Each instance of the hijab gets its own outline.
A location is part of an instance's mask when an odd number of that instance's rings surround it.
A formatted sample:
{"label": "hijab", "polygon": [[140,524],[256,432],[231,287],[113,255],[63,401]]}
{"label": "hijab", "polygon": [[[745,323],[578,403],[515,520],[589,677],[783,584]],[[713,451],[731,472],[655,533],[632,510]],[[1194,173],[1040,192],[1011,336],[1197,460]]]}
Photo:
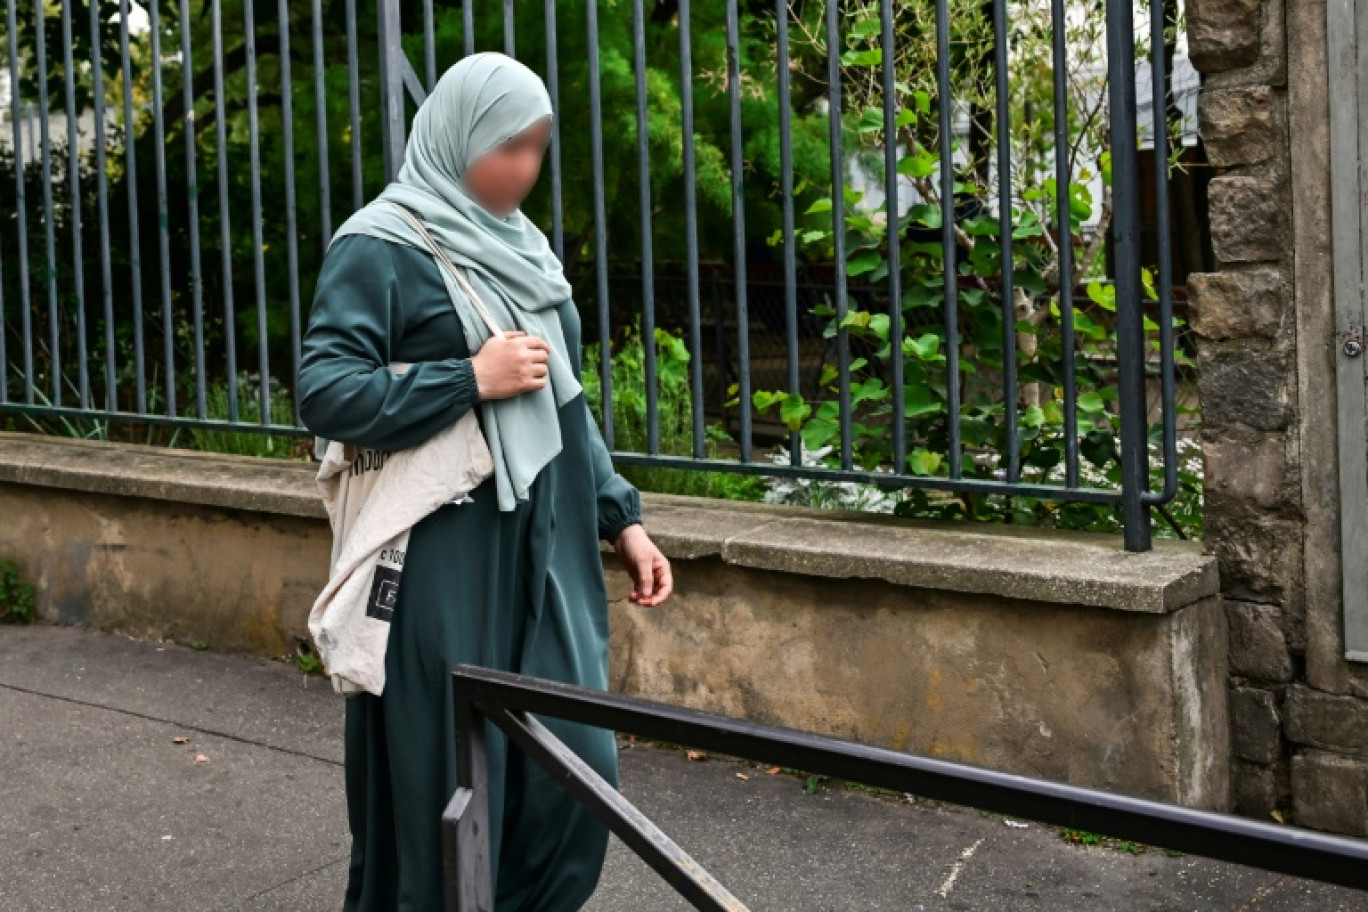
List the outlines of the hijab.
{"label": "hijab", "polygon": [[[549,95],[540,77],[519,61],[500,53],[484,52],[467,56],[447,70],[415,115],[401,168],[394,180],[372,201],[342,224],[333,238],[359,233],[427,250],[427,245],[389,201],[398,202],[412,211],[465,276],[501,330],[520,329],[549,343],[548,383],[539,389],[483,403],[483,428],[493,459],[499,509],[510,510],[526,498],[534,477],[562,448],[557,410],[580,393],[556,308],[571,298],[571,288],[543,232],[519,208],[503,218],[483,207],[469,193],[462,180],[469,167],[482,155],[553,112]],[[440,269],[473,355],[491,334],[472,302],[445,269]]]}

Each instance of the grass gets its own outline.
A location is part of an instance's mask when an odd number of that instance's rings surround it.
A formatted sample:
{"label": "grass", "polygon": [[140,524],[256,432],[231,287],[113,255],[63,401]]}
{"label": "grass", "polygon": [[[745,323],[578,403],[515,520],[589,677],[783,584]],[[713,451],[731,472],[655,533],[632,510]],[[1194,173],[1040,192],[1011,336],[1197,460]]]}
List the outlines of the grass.
{"label": "grass", "polygon": [[[209,452],[270,458],[299,459],[301,446],[307,443],[291,436],[245,430],[227,430],[215,428],[196,428],[191,432],[195,449]],[[252,376],[244,373],[238,377],[237,389],[238,421],[244,424],[260,424],[262,419],[259,385]],[[271,424],[292,426],[294,422],[294,407],[290,396],[273,376],[268,395]],[[206,388],[206,416],[214,420],[229,420],[231,415],[229,391],[225,382],[218,382]]]}

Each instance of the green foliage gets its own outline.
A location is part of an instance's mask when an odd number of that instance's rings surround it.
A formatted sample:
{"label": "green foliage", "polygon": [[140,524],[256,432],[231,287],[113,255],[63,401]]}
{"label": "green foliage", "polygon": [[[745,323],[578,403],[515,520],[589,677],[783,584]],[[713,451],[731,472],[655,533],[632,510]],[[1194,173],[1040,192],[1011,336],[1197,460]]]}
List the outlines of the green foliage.
{"label": "green foliage", "polygon": [[[196,356],[195,304],[201,304],[204,358],[211,371],[227,362],[231,338],[239,365],[255,364],[263,343],[273,355],[270,370],[292,388],[289,366],[293,299],[306,314],[325,247],[324,198],[334,230],[354,208],[352,140],[359,142],[360,200],[370,199],[383,185],[375,0],[357,2],[359,132],[352,136],[345,0],[321,0],[323,71],[315,73],[310,4],[287,4],[291,83],[282,88],[280,13],[276,4],[255,2],[250,25],[256,32],[256,92],[248,85],[244,33],[249,24],[244,0],[221,0],[223,92],[215,92],[212,7],[209,0],[189,0],[183,24],[180,0],[156,0],[160,23],[163,141],[155,134],[151,33],[130,35],[132,122],[124,123],[124,87],[115,0],[100,0],[99,68],[87,66],[91,56],[89,0],[72,0],[75,107],[88,112],[98,69],[112,126],[106,138],[110,239],[101,245],[95,154],[82,154],[73,175],[65,147],[52,148],[56,261],[47,262],[41,169],[30,160],[25,168],[30,288],[37,346],[33,375],[46,388],[57,360],[65,373],[84,360],[101,403],[106,364],[101,248],[108,250],[115,313],[113,355],[119,410],[135,411],[134,278],[138,280],[145,372],[155,371],[169,345],[177,370],[178,411],[190,392],[181,384]],[[655,250],[675,252],[684,228],[684,145],[695,150],[700,254],[704,259],[728,256],[732,248],[731,138],[724,4],[700,4],[691,18],[694,136],[683,136],[678,17],[650,6],[645,24],[648,155]],[[604,143],[603,193],[612,259],[630,263],[640,255],[636,103],[631,10],[621,3],[599,7],[599,57]],[[566,270],[594,251],[589,74],[585,1],[556,3],[562,171]],[[761,236],[779,225],[778,100],[772,77],[776,61],[763,14],[741,9],[741,110],[746,218],[752,235]],[[825,117],[805,103],[814,91],[810,85],[794,98],[794,166],[799,178],[829,173]],[[54,118],[62,120],[65,101],[60,3],[43,4],[49,99]],[[518,57],[545,72],[545,10],[541,4],[515,4]],[[435,54],[439,73],[463,53],[462,9],[456,4],[436,5]],[[19,29],[20,99],[36,101],[36,18],[28,16]],[[4,301],[20,302],[17,232],[13,224],[0,233]],[[503,14],[493,5],[476,10],[474,44],[480,50],[503,47]],[[422,5],[412,0],[401,9],[408,57],[423,71]],[[522,208],[550,233],[552,207],[549,159],[542,180]],[[18,213],[13,153],[0,152],[0,212]],[[76,270],[84,277],[85,335],[92,343],[85,359],[78,357]],[[197,212],[200,286],[192,283],[191,207]],[[288,160],[295,167],[294,234],[286,217]],[[76,205],[80,207],[82,263],[70,255]],[[60,326],[48,331],[46,277],[50,277]],[[157,207],[158,158],[165,173],[166,215]],[[292,143],[286,146],[283,102],[287,93],[292,105]],[[184,24],[191,49],[188,71],[179,54]],[[137,243],[127,215],[136,182]],[[183,85],[191,81],[194,111],[184,111]],[[11,351],[19,351],[18,320],[10,320]],[[317,109],[315,75],[323,76],[322,112]],[[251,131],[249,101],[255,99],[258,129]],[[256,189],[264,206],[259,219],[251,202]],[[46,351],[48,338],[59,338],[59,351]],[[251,169],[254,140],[261,168]],[[318,162],[326,143],[327,174]]]}
{"label": "green foliage", "polygon": [[294,655],[286,657],[304,674],[310,676],[322,676],[324,672],[324,666],[311,643],[302,640],[297,642]]}
{"label": "green foliage", "polygon": [[[719,2],[691,6],[691,48],[694,130],[692,138],[683,136],[679,20],[665,5],[648,5],[644,24],[646,123],[654,250],[679,258],[685,225],[683,145],[691,143],[695,158],[700,253],[704,259],[726,257],[732,248],[731,134],[727,68],[726,6]],[[640,256],[639,170],[632,12],[626,3],[599,3],[599,69],[602,109],[604,195],[611,258],[629,262]],[[775,192],[780,179],[776,51],[770,36],[769,10],[759,13],[743,4],[738,13],[741,139],[744,168],[742,195],[749,235],[761,238],[782,223],[781,201]],[[589,60],[585,0],[557,2],[561,158],[567,175],[590,176],[592,130],[589,85]],[[815,179],[830,170],[826,117],[806,104],[801,92],[793,106],[793,155],[795,175]],[[568,178],[563,187],[567,269],[593,254],[594,181]],[[540,4],[517,4],[518,57],[544,74],[544,12]],[[438,13],[438,60],[453,61],[460,56],[461,9],[453,4]],[[522,207],[541,226],[552,224],[551,182],[544,178]],[[503,47],[501,16],[476,12],[476,47],[482,49]],[[413,36],[408,46],[411,59],[421,59],[421,36]]]}
{"label": "green foliage", "polygon": [[[1101,835],[1088,831],[1072,828],[1061,828],[1060,835],[1063,840],[1073,845],[1086,847],[1095,846],[1107,848],[1119,853],[1135,855],[1145,854],[1153,848],[1143,844]],[[1178,857],[1181,853],[1170,851],[1166,853],[1171,857]]]}
{"label": "green foliage", "polygon": [[[947,376],[950,344],[944,317],[947,280],[939,196],[940,146],[932,40],[904,18],[899,24],[910,41],[899,44],[897,113],[898,173],[911,178],[922,201],[900,216],[864,205],[860,192],[843,185],[845,259],[854,292],[847,312],[818,308],[828,321],[825,333],[869,354],[852,360],[849,381],[853,461],[858,468],[947,478],[951,425],[956,419],[962,432],[964,478],[1005,481],[1012,455],[1019,461],[1022,481],[1063,486],[1068,425],[1064,389],[1070,375],[1078,391],[1075,415],[1082,485],[1117,488],[1120,482],[1115,289],[1101,276],[1091,279],[1068,313],[1061,310],[1060,251],[1069,246],[1080,277],[1097,261],[1110,214],[1110,178],[1105,131],[1091,120],[1072,120],[1065,129],[1075,149],[1093,149],[1100,175],[1076,166],[1067,193],[1067,225],[1054,224],[1054,171],[1037,166],[1052,146],[1053,123],[1025,115],[1051,109],[1049,29],[1018,26],[1010,80],[1011,144],[1016,180],[1013,197],[998,204],[1010,208],[1010,249],[997,215],[993,180],[988,171],[997,140],[990,120],[971,123],[969,140],[953,144],[967,164],[955,167],[957,221],[955,225],[959,411],[954,416]],[[1108,531],[1120,529],[1120,507],[979,494],[935,495],[914,487],[892,508],[901,515],[1035,524]],[[853,100],[847,130],[868,145],[883,145],[883,125],[877,2],[849,4],[842,79]],[[750,404],[762,413],[775,413],[825,464],[839,464],[841,379],[830,364],[822,377],[823,394],[810,400],[787,391],[755,390]],[[990,119],[992,62],[983,55],[986,28],[982,5],[965,1],[962,14],[952,18],[952,41],[962,52],[953,71],[956,96]],[[1200,475],[1190,458],[1180,472],[1179,499],[1168,516],[1184,536],[1200,533]],[[895,338],[889,312],[862,309],[888,286],[890,229],[899,234],[901,336]],[[834,251],[830,197],[810,204],[800,244],[819,257]],[[1012,391],[1018,452],[1008,453],[1009,416],[1002,390],[1010,338],[1019,387]],[[1095,22],[1080,23],[1071,67],[1086,71],[1100,32]],[[894,466],[893,425],[902,422],[908,443],[907,463]],[[905,400],[895,405],[891,381],[895,359],[902,364]],[[1065,325],[1071,322],[1078,343],[1072,360],[1064,349]],[[1015,283],[1009,300],[1003,279],[1008,248]],[[1146,318],[1147,348],[1158,349],[1158,325]],[[927,2],[907,6],[912,18],[932,8]],[[1152,297],[1154,277],[1146,270],[1142,282]],[[1152,452],[1159,447],[1159,428],[1153,428]]]}
{"label": "green foliage", "polygon": [[[274,434],[198,427],[191,432],[196,449],[220,453],[275,458],[299,458],[300,442],[295,438]],[[238,412],[237,420],[245,424],[260,424],[262,415],[259,384],[251,375],[241,373],[237,385]],[[270,422],[276,425],[294,425],[294,412],[291,397],[275,377],[269,386]],[[216,383],[206,389],[206,411],[208,419],[225,421],[230,419],[230,399],[226,384]]]}
{"label": "green foliage", "polygon": [[[657,417],[661,454],[691,456],[693,452],[693,417],[689,367],[691,355],[683,338],[659,327],[655,330],[657,383]],[[622,330],[610,358],[615,449],[639,452],[648,451],[647,392],[645,382],[645,352],[639,325]],[[763,482],[755,477],[729,473],[619,464],[618,471],[641,490],[740,500],[760,500],[763,493]],[[600,346],[594,343],[584,346],[582,385],[595,420],[603,424]],[[721,448],[734,442],[719,424],[705,425],[705,457],[717,458]]]}
{"label": "green foliage", "polygon": [[21,578],[17,565],[12,561],[0,559],[0,623],[15,624],[28,624],[36,621],[36,602],[34,585]]}

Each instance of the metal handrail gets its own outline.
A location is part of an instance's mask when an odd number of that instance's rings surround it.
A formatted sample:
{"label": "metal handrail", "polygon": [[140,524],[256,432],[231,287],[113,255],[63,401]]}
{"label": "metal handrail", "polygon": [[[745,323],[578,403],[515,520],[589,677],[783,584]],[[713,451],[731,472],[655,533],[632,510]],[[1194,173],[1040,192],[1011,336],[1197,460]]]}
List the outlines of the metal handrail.
{"label": "metal handrail", "polygon": [[490,721],[581,801],[650,866],[699,909],[731,910],[746,908],[535,718],[535,714],[770,763],[986,811],[1079,829],[1154,846],[1359,890],[1368,890],[1368,842],[911,754],[837,738],[499,670],[462,664],[451,671],[456,723],[458,786],[443,816],[447,912],[492,910],[484,720]]}

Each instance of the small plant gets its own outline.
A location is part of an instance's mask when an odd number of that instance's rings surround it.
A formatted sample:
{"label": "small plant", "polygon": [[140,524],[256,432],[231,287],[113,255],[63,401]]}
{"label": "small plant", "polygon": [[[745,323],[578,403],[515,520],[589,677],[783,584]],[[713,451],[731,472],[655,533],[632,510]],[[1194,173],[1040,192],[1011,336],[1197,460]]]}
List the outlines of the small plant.
{"label": "small plant", "polygon": [[[660,453],[687,457],[693,453],[693,405],[690,387],[689,364],[692,356],[683,337],[660,328],[655,329],[657,417]],[[649,437],[645,375],[645,352],[639,324],[622,331],[619,343],[610,353],[611,363],[614,449],[647,453]],[[752,501],[761,501],[765,488],[762,479],[725,472],[712,472],[639,465],[620,465],[619,472],[640,489],[655,492]],[[600,346],[595,343],[584,346],[582,382],[594,419],[603,425]],[[705,426],[705,456],[716,459],[721,448],[734,442],[721,426],[715,423]]]}
{"label": "small plant", "polygon": [[295,664],[303,674],[311,676],[322,676],[324,672],[324,667],[321,660],[310,644],[304,641],[298,641],[295,652],[292,658]]}
{"label": "small plant", "polygon": [[22,579],[15,563],[11,561],[0,561],[0,623],[19,624],[28,624],[36,620],[36,600],[34,586]]}
{"label": "small plant", "polygon": [[1086,846],[1100,846],[1120,853],[1136,855],[1144,854],[1150,849],[1143,844],[1100,835],[1088,831],[1070,828],[1063,828],[1060,832],[1061,837],[1067,842],[1075,845]]}

